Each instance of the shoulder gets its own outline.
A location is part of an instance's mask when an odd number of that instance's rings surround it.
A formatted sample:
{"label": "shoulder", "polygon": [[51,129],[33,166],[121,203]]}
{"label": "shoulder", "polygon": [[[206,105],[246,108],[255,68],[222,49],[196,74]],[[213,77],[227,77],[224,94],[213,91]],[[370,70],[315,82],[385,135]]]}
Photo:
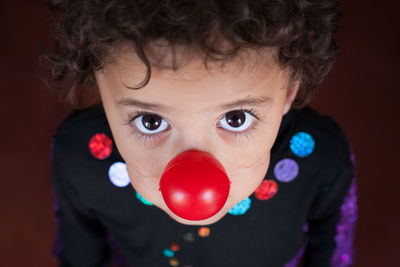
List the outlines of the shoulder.
{"label": "shoulder", "polygon": [[350,152],[350,147],[347,136],[344,131],[341,127],[331,116],[323,115],[318,112],[310,107],[306,107],[298,110],[294,110],[294,117],[297,128],[299,130],[303,129],[309,131],[315,140],[316,145],[316,149],[328,149],[332,152],[342,153],[347,154]]}
{"label": "shoulder", "polygon": [[[81,109],[72,110],[63,120],[61,120],[53,135],[53,141],[59,146],[70,148],[77,148],[81,151],[88,146],[88,141],[97,133],[103,133],[112,138],[111,133],[105,114],[104,110],[101,104],[98,104],[93,106]],[[82,144],[82,146],[78,145]]]}
{"label": "shoulder", "polygon": [[[120,160],[120,157],[114,142],[110,128],[105,115],[104,110],[101,103],[87,108],[73,110],[62,120],[53,134],[52,145],[52,165],[58,172],[61,168],[72,176],[76,177],[85,175],[89,180],[91,176],[96,175],[96,172],[104,168],[105,165]],[[105,158],[100,160],[94,156],[93,151],[89,145],[94,136],[99,134],[105,138],[111,146],[110,154]],[[100,142],[99,146],[103,145]]]}
{"label": "shoulder", "polygon": [[307,157],[297,159],[301,162],[300,166],[306,170],[303,175],[306,181],[305,185],[313,188],[313,193],[311,196],[313,201],[309,215],[309,220],[317,220],[321,218],[327,218],[328,214],[333,214],[338,211],[344,200],[344,197],[348,194],[355,177],[355,168],[352,149],[346,134],[343,129],[336,120],[329,116],[323,115],[309,107],[297,110],[294,110],[292,114],[292,122],[294,126],[292,133],[296,134],[300,131],[309,133],[315,142],[314,151]]}
{"label": "shoulder", "polygon": [[342,128],[332,117],[321,114],[309,106],[299,109],[292,109],[284,116],[281,127],[279,131],[280,144],[277,145],[283,153],[295,159],[306,169],[310,176],[325,177],[323,180],[328,183],[333,180],[338,176],[351,177],[353,172],[352,151],[347,136]]}
{"label": "shoulder", "polygon": [[342,127],[330,116],[320,114],[319,112],[308,106],[300,109],[291,109],[283,118],[278,137],[282,139],[289,139],[292,141],[294,135],[301,133],[307,134],[314,142],[315,152],[325,152],[328,150],[332,153],[334,152],[347,154],[351,151],[348,139]]}
{"label": "shoulder", "polygon": [[82,135],[86,132],[92,132],[94,126],[97,130],[97,128],[103,128],[108,125],[105,114],[102,104],[97,104],[92,106],[81,109],[75,109],[70,112],[65,118],[61,120],[54,134],[55,137],[68,135],[72,135],[78,132]]}
{"label": "shoulder", "polygon": [[[75,201],[77,206],[85,207],[99,214],[108,214],[113,217],[117,216],[122,208],[121,203],[127,203],[131,203],[133,196],[133,189],[127,181],[127,177],[123,167],[124,163],[117,149],[102,105],[98,104],[84,109],[74,110],[67,115],[60,123],[53,135],[51,169],[53,183],[59,198],[64,198],[68,197],[71,201]],[[127,204],[123,208],[128,208]]]}

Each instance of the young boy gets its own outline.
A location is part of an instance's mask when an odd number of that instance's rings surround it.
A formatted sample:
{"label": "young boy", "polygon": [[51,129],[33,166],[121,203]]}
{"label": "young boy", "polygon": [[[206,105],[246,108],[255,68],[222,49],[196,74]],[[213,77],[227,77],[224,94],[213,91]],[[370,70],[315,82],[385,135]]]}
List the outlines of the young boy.
{"label": "young boy", "polygon": [[80,0],[58,2],[50,5],[55,14],[57,30],[54,53],[44,55],[52,63],[55,80],[71,83],[65,86],[73,97],[75,85],[88,83],[96,84],[102,103],[87,108],[74,110],[59,126],[53,140],[52,174],[59,226],[60,246],[56,252],[62,266],[107,266],[113,257],[124,266],[295,266],[301,257],[303,266],[348,266],[352,261],[351,241],[356,213],[354,174],[350,148],[344,133],[331,118],[322,116],[308,107],[313,91],[331,67],[336,49],[334,38],[338,25],[337,1],[140,1],[117,0],[111,1]]}

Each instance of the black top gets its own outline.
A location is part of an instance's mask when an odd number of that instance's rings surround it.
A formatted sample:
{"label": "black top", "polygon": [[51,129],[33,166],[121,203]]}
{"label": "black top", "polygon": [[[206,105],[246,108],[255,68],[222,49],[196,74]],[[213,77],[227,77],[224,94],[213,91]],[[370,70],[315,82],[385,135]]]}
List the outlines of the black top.
{"label": "black top", "polygon": [[[52,146],[52,178],[55,202],[55,215],[59,224],[53,253],[58,257],[61,266],[109,266],[112,259],[122,266],[138,266],[142,267],[167,266],[217,267],[228,266],[270,267],[293,266],[304,253],[303,266],[334,266],[347,266],[351,263],[352,229],[355,219],[356,204],[349,194],[354,176],[354,168],[351,150],[345,135],[338,125],[330,118],[319,114],[308,107],[299,110],[291,109],[283,118],[277,138],[271,151],[270,165],[264,180],[273,197],[265,200],[255,193],[237,205],[219,221],[206,227],[183,225],[173,220],[161,209],[144,203],[130,184],[123,187],[115,186],[109,176],[109,170],[114,163],[123,161],[115,145],[102,105],[98,104],[92,107],[73,111],[61,123],[54,134]],[[93,156],[88,146],[90,140],[96,133],[104,133],[113,141],[112,154],[105,159],[100,160]],[[234,210],[240,205],[244,210],[234,215]],[[273,187],[277,185],[277,193],[273,195]],[[345,211],[346,205],[351,208],[351,213]],[[340,228],[337,222],[348,223]]]}

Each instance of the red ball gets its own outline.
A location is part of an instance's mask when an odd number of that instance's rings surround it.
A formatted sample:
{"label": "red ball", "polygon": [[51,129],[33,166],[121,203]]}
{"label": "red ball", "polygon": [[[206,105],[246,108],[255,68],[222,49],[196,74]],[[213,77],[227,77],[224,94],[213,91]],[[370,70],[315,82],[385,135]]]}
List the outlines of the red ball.
{"label": "red ball", "polygon": [[183,219],[192,220],[203,220],[211,217],[220,211],[226,202],[230,191],[230,181],[223,166],[211,154],[196,150],[188,150],[178,155],[168,163],[160,180],[160,187],[165,203],[172,212]]}

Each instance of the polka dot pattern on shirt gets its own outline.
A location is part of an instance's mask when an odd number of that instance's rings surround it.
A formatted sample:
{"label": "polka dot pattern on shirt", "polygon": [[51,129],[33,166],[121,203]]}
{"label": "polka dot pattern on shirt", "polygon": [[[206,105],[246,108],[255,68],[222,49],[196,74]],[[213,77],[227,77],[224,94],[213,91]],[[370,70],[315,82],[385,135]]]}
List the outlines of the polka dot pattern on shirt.
{"label": "polka dot pattern on shirt", "polygon": [[153,205],[152,203],[148,201],[144,198],[137,192],[136,191],[136,195],[137,199],[138,199],[144,204],[149,206],[153,206]]}
{"label": "polka dot pattern on shirt", "polygon": [[276,182],[274,180],[270,179],[264,179],[261,184],[257,187],[254,193],[255,197],[260,200],[267,200],[275,196],[278,190],[278,186]]}
{"label": "polka dot pattern on shirt", "polygon": [[245,198],[245,199],[238,203],[229,210],[228,213],[232,215],[242,215],[246,213],[249,209],[251,205],[251,200],[249,197]]}
{"label": "polka dot pattern on shirt", "polygon": [[284,158],[277,163],[274,168],[274,174],[277,180],[281,181],[282,182],[289,182],[295,179],[297,176],[299,172],[299,167],[296,161],[292,159],[288,158]]}
{"label": "polka dot pattern on shirt", "polygon": [[112,183],[113,184],[118,187],[125,187],[130,184],[130,180],[127,171],[126,164],[122,162],[114,162],[110,167],[108,172],[109,178]]}
{"label": "polka dot pattern on shirt", "polygon": [[111,152],[112,152],[113,144],[112,140],[105,134],[103,133],[97,133],[90,139],[88,147],[91,153],[95,158],[101,160],[105,159],[110,156]]}
{"label": "polka dot pattern on shirt", "polygon": [[296,156],[301,157],[306,157],[310,155],[313,151],[315,146],[315,142],[312,136],[309,134],[305,132],[297,132],[297,133],[293,135],[290,141],[290,148],[291,150]]}

